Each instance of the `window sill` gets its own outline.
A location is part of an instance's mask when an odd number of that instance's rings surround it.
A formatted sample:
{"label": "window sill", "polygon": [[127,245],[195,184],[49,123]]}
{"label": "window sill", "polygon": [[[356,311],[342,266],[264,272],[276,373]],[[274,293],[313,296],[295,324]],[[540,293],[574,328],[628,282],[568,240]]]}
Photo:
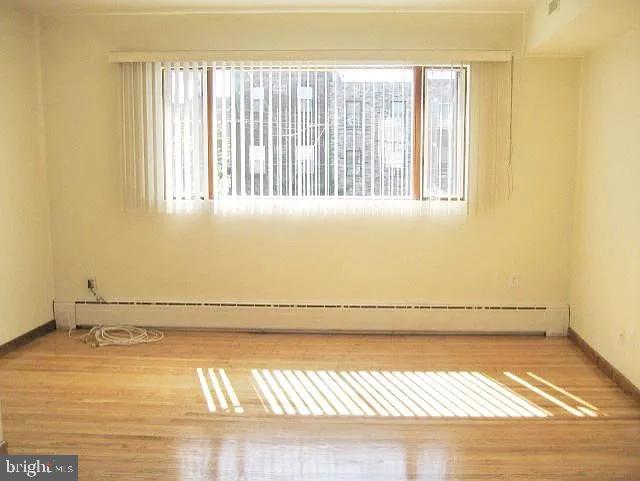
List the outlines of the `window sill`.
{"label": "window sill", "polygon": [[225,198],[213,200],[211,209],[215,215],[227,216],[250,215],[283,215],[306,216],[369,216],[373,217],[386,216],[414,217],[433,216],[465,216],[467,212],[467,203],[463,201],[426,201],[395,199],[326,199],[292,198]]}

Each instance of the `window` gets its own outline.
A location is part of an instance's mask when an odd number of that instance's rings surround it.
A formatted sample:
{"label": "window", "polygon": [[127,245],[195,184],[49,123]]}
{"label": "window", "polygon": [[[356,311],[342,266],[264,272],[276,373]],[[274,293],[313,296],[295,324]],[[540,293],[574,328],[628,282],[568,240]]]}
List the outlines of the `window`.
{"label": "window", "polygon": [[425,110],[423,117],[423,133],[425,165],[423,172],[423,197],[434,199],[449,199],[460,200],[464,198],[466,134],[466,69],[430,68],[425,70],[424,84],[423,88],[426,93],[424,100]]}
{"label": "window", "polygon": [[[165,65],[163,69],[164,145],[167,190],[172,199],[196,199],[250,197],[314,197],[464,200],[467,132],[467,66],[375,67],[229,66],[204,66],[187,69]],[[203,170],[192,176],[193,168]],[[205,162],[193,161],[204,156]]]}

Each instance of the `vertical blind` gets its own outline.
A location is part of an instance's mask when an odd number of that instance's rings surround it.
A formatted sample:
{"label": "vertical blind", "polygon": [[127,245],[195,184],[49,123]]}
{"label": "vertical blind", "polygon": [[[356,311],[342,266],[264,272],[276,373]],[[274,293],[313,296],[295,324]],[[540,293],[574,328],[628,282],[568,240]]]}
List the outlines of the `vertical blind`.
{"label": "vertical blind", "polygon": [[479,213],[493,210],[502,202],[510,198],[514,188],[514,177],[512,163],[511,123],[512,109],[512,64],[508,62],[476,62],[471,64],[470,98],[469,159],[468,193],[469,201],[468,208],[470,213]]}
{"label": "vertical blind", "polygon": [[[190,206],[213,198],[236,197],[291,197],[412,198],[412,180],[414,96],[413,67],[337,66],[243,62],[135,62],[122,64],[123,164],[125,203],[131,207]],[[475,209],[495,203],[512,186],[510,158],[510,64],[505,62],[479,62],[471,65],[471,72],[460,64],[424,69],[423,126],[421,136],[424,163],[421,174],[423,200],[464,199],[467,192]],[[461,98],[471,91],[469,104]]]}
{"label": "vertical blind", "polygon": [[162,98],[160,94],[162,87],[161,71],[154,63],[122,63],[122,109],[123,117],[122,140],[124,165],[123,170],[125,204],[130,207],[139,207],[148,206],[158,199],[164,198],[164,168],[157,164],[164,159],[163,150],[164,145],[162,123]]}

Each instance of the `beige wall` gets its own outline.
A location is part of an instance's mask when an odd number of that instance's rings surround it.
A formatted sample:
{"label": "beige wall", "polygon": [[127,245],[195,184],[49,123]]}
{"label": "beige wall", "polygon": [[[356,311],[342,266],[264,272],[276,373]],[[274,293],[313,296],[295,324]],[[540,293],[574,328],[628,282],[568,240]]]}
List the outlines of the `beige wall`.
{"label": "beige wall", "polygon": [[596,51],[584,60],[581,150],[576,176],[577,180],[571,299],[572,327],[598,351],[624,373],[635,385],[640,386],[640,205],[638,198],[640,179],[640,96],[638,92],[638,79],[640,75],[640,29],[636,29]]}
{"label": "beige wall", "polygon": [[34,16],[0,8],[0,268],[0,345],[52,319],[53,284],[47,176],[42,147],[38,73],[37,26]]}
{"label": "beige wall", "polygon": [[623,32],[640,24],[640,2],[636,0],[563,0],[558,3],[558,8],[549,16],[548,11],[549,0],[536,0],[528,12],[528,19],[526,31],[526,49],[527,53],[546,55],[561,55],[582,56]]}
{"label": "beige wall", "polygon": [[[124,213],[120,206],[119,66],[107,63],[108,52],[115,50],[366,48],[466,48],[518,50],[521,37],[521,16],[515,15],[409,14],[217,15],[84,16],[42,19],[42,45],[46,125],[52,206],[56,298],[62,302],[87,297],[84,279],[93,274],[107,298],[212,299],[357,301],[546,304],[568,303],[569,244],[578,98],[579,62],[575,60],[518,60],[515,65],[514,133],[514,166],[516,187],[512,200],[493,213],[457,222],[420,217],[325,216],[301,218],[282,216],[259,217],[151,216]],[[520,288],[509,287],[512,274],[520,275]]]}
{"label": "beige wall", "polygon": [[558,46],[556,37],[562,35],[574,21],[601,0],[563,0],[558,4],[558,8],[549,16],[548,9],[549,4],[548,0],[535,0],[527,15],[528,21],[526,29],[526,43],[525,47],[528,52],[538,52],[545,49],[559,49],[555,52],[566,46]]}

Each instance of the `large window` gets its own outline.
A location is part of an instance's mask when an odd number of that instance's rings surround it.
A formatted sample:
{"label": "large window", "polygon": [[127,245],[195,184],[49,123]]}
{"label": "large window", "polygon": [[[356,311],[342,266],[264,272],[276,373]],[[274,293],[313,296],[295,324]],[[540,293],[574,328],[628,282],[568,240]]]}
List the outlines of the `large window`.
{"label": "large window", "polygon": [[162,73],[163,84],[165,179],[172,199],[259,197],[313,197],[463,200],[465,196],[465,176],[467,128],[467,67],[343,67],[259,66],[237,65],[189,69],[165,66]]}

